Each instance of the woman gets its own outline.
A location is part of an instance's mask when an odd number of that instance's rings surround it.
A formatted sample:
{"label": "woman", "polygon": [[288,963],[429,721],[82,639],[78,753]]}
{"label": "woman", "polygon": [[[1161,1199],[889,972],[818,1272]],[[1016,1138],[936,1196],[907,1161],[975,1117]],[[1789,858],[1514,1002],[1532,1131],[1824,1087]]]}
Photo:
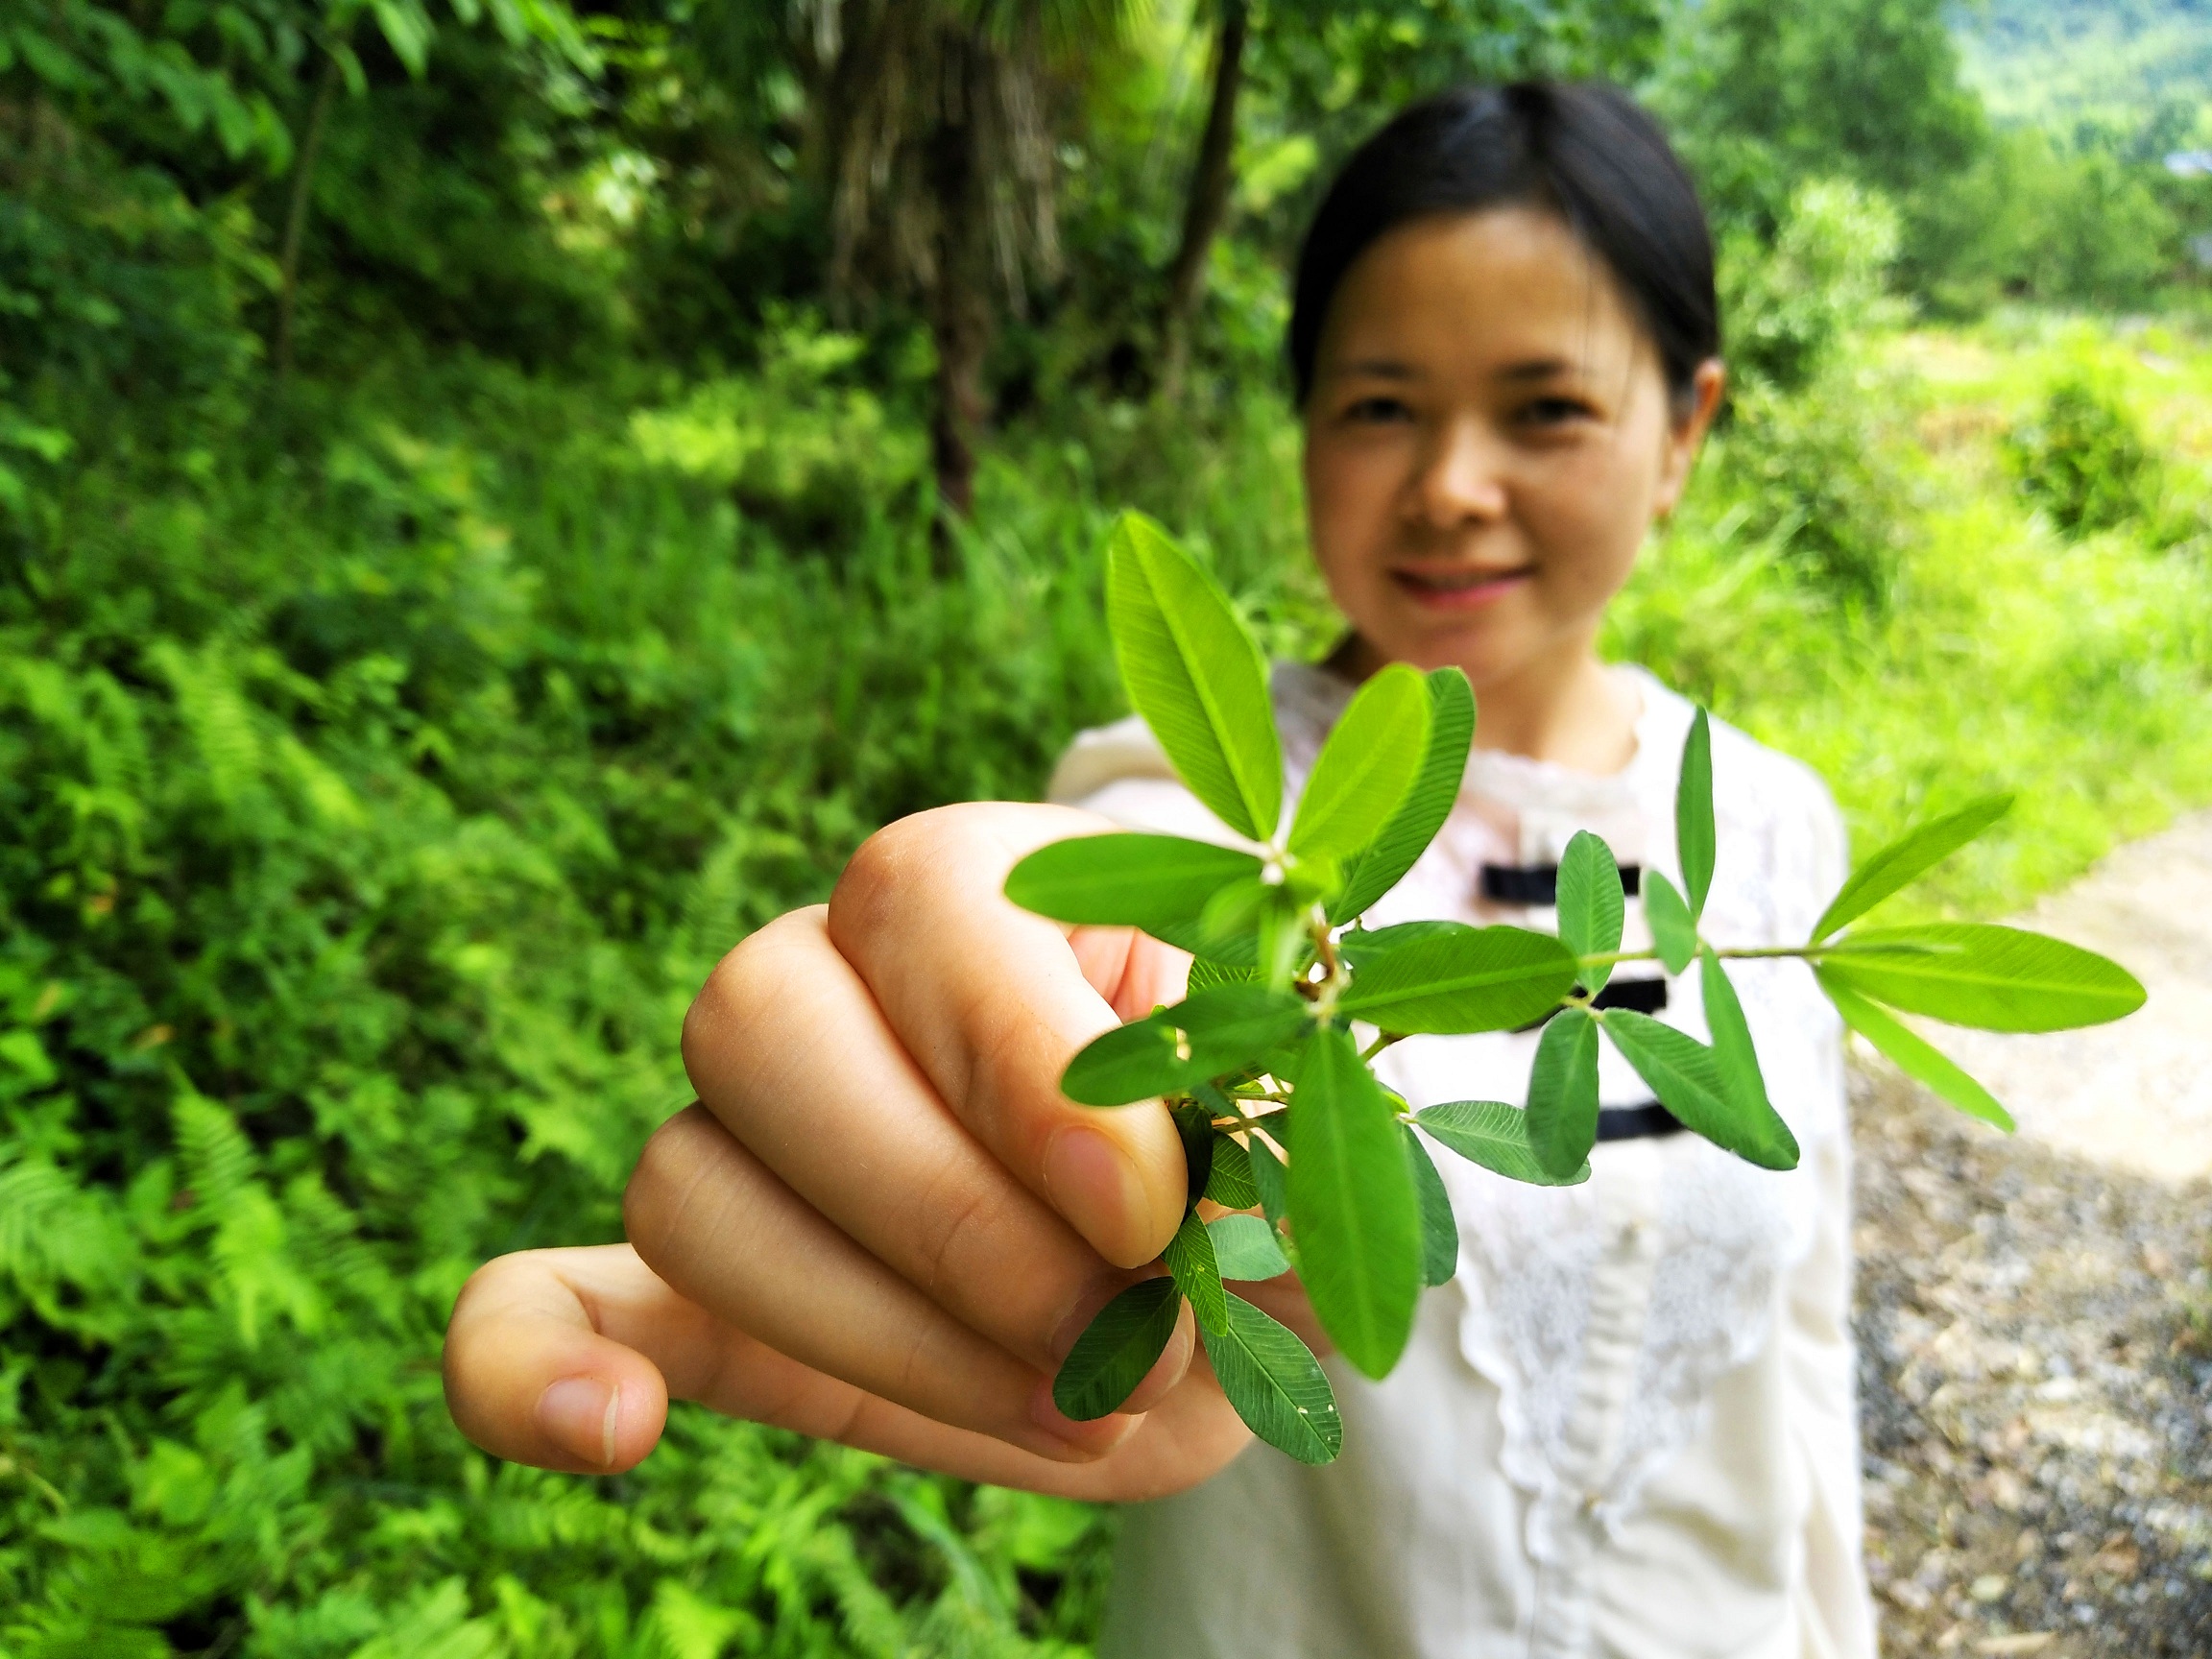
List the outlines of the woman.
{"label": "woman", "polygon": [[[1346,1420],[1346,1455],[1318,1471],[1252,1449],[1183,1329],[1120,1414],[1074,1425],[1051,1407],[1049,1374],[1094,1311],[1160,1251],[1181,1212],[1182,1157],[1161,1108],[1076,1109],[1053,1086],[1070,1053],[1103,1028],[1178,996],[1186,960],[1142,934],[1045,924],[998,897],[1006,869],[1042,842],[1121,824],[1221,835],[1136,724],[1079,739],[1054,781],[1068,807],[956,806],[890,827],[858,853],[828,907],[781,918],[725,959],[686,1022],[685,1060],[702,1100],[657,1135],[630,1187],[630,1248],[510,1257],[481,1272],[457,1307],[446,1366],[456,1420],[492,1451],[562,1469],[622,1469],[650,1450],[671,1393],[978,1479],[1146,1504],[1126,1523],[1105,1647],[1125,1654],[1868,1655],[1874,1643],[1859,1551],[1839,1032],[1798,964],[1762,964],[1740,982],[1773,1097],[1806,1152],[1789,1176],[1753,1169],[1677,1129],[1624,1070],[1602,1074],[1605,1131],[1585,1188],[1527,1190],[1443,1159],[1464,1238],[1459,1276],[1427,1299],[1407,1359],[1380,1385],[1332,1367]],[[1575,829],[1601,831],[1628,865],[1675,869],[1669,808],[1688,707],[1647,676],[1599,662],[1598,629],[1655,521],[1673,507],[1722,390],[1710,241],[1693,188],[1652,123],[1604,88],[1526,84],[1455,93],[1403,113],[1355,156],[1325,200],[1301,254],[1289,345],[1303,419],[1311,544],[1350,633],[1326,667],[1279,669],[1274,691],[1294,783],[1358,680],[1389,661],[1463,667],[1479,694],[1476,752],[1445,831],[1372,919],[1549,920],[1549,871]],[[1723,856],[1707,931],[1744,946],[1800,937],[1842,875],[1842,833],[1824,789],[1803,769],[1718,726],[1714,764]],[[1408,1040],[1385,1055],[1385,1077],[1411,1100],[1521,1096],[1532,1034]],[[1695,990],[1647,979],[1613,993],[1701,1035]],[[1270,1308],[1316,1336],[1288,1279],[1271,1287]]]}

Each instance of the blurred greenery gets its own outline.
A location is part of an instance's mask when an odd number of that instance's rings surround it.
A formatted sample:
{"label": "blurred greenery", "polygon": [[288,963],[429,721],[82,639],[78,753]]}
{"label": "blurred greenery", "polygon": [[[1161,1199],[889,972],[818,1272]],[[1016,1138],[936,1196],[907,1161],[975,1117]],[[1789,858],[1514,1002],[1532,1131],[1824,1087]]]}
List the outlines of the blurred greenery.
{"label": "blurred greenery", "polygon": [[[817,898],[874,826],[939,801],[1033,793],[1070,733],[1118,711],[1092,550],[1122,504],[1155,512],[1212,560],[1279,655],[1326,649],[1334,623],[1303,554],[1295,430],[1279,360],[1284,262],[1329,167],[1398,100],[1457,77],[1536,70],[1625,78],[1670,113],[1716,204],[1737,393],[1691,495],[1618,605],[1609,643],[1825,771],[1863,841],[1985,787],[2024,791],[2016,818],[1911,902],[1930,911],[1999,914],[2211,790],[2211,358],[2186,251],[2206,190],[2157,164],[2195,130],[2118,120],[2106,92],[2046,109],[1995,96],[2010,57],[2095,40],[2122,56],[2180,13],[2082,10],[2071,35],[1992,8],[1955,37],[1897,0],[1718,0],[1682,12],[1608,0],[1251,4],[1226,224],[1208,245],[1189,376],[1170,397],[1156,385],[1164,274],[1174,258],[1227,6],[934,2],[900,19],[1015,124],[981,133],[866,69],[886,14],[866,0],[317,4],[230,0],[156,10],[62,0],[0,16],[0,1655],[516,1656],[1055,1652],[1089,1641],[1102,1593],[1107,1518],[678,1409],[666,1445],[634,1475],[599,1483],[497,1465],[458,1439],[438,1395],[438,1336],[459,1283],[494,1251],[617,1237],[619,1185],[643,1136],[685,1096],[674,1034],[714,957],[772,914]],[[950,288],[945,209],[978,198],[1020,222]],[[879,162],[926,198],[914,212],[840,180]],[[966,156],[964,198],[920,156]]]}

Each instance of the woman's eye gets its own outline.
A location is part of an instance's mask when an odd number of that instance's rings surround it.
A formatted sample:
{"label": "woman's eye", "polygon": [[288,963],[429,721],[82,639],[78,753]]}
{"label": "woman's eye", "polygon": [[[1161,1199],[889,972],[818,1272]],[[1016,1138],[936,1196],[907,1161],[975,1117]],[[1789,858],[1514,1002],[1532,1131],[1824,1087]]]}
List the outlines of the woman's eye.
{"label": "woman's eye", "polygon": [[1591,418],[1594,412],[1589,405],[1575,398],[1550,397],[1535,399],[1524,407],[1521,413],[1524,422],[1540,427],[1555,427]]}
{"label": "woman's eye", "polygon": [[1377,396],[1359,399],[1345,410],[1344,417],[1347,421],[1359,423],[1385,423],[1410,420],[1413,414],[1408,405],[1396,398]]}

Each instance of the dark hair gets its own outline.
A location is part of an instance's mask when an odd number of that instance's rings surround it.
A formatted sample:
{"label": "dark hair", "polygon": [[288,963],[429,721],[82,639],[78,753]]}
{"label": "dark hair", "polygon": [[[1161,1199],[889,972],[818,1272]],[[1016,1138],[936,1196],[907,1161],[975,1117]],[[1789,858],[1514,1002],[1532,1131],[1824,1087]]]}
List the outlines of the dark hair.
{"label": "dark hair", "polygon": [[1501,87],[1470,86],[1407,108],[1354,153],[1326,193],[1300,251],[1286,347],[1300,404],[1311,390],[1318,344],[1331,300],[1357,258],[1389,230],[1420,217],[1525,204],[1554,210],[1619,281],[1658,350],[1669,390],[1678,405],[1689,397],[1696,366],[1719,350],[1719,325],[1711,234],[1694,184],[1655,121],[1623,93],[1601,84],[1522,82]]}

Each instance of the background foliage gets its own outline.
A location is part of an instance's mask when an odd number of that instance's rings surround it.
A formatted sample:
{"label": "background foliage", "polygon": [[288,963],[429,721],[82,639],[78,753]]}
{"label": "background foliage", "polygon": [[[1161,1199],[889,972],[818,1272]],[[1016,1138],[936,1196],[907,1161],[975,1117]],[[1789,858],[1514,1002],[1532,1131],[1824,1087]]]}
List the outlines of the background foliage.
{"label": "background foliage", "polygon": [[[1638,83],[1675,122],[1720,220],[1738,395],[1692,497],[1617,611],[1612,644],[1825,770],[1868,840],[1940,799],[2019,786],[2025,809],[1929,902],[1994,913],[2212,788],[2204,460],[2212,448],[2212,371],[2188,252],[2207,189],[2159,163],[2201,138],[2202,85],[2165,49],[2196,26],[2185,8],[1993,5],[1951,32],[1900,0],[1713,0],[1690,13],[1611,0],[926,7],[936,50],[1034,101],[1031,128],[979,134],[857,74],[880,13],[859,1],[318,5],[290,0],[144,8],[59,0],[0,15],[0,1654],[454,1655],[1013,1652],[1082,1644],[1099,1604],[1102,1522],[1079,1506],[961,1485],[686,1411],[637,1474],[599,1484],[498,1466],[459,1442],[437,1395],[437,1337],[460,1280],[492,1252],[618,1234],[615,1195],[637,1144],[685,1096],[672,1039],[705,968],[752,925],[824,891],[854,844],[886,818],[951,798],[1032,793],[1069,733],[1118,711],[1091,550],[1113,509],[1141,504],[1204,549],[1280,653],[1323,648],[1331,618],[1301,553],[1294,429],[1281,396],[1282,266],[1328,167],[1399,99],[1463,74],[1601,71]],[[1019,223],[950,289],[931,220],[878,238],[837,282],[839,172],[862,130],[970,164]],[[1208,244],[1186,383],[1157,387],[1162,304],[1232,9],[1246,21],[1224,227]],[[948,430],[970,446],[972,511],[942,513]]]}

